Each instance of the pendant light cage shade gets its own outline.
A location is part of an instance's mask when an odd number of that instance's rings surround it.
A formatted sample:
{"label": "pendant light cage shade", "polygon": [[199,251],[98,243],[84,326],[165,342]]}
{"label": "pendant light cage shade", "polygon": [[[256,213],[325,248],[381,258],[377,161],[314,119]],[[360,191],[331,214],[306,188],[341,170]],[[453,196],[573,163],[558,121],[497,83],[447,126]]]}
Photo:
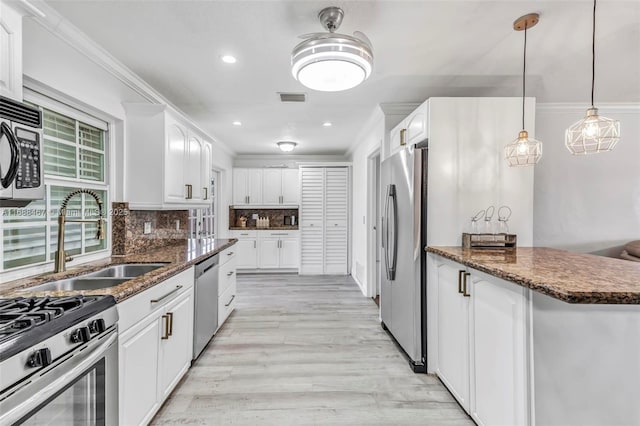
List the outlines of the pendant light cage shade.
{"label": "pendant light cage shade", "polygon": [[620,137],[620,121],[600,116],[599,117],[597,108],[590,108],[587,112],[586,117],[570,126],[565,133],[565,145],[570,152],[575,155],[584,155],[602,152],[611,151],[619,141]]}
{"label": "pendant light cage shade", "polygon": [[527,166],[537,164],[542,156],[542,142],[538,140],[529,137],[527,131],[521,131],[518,138],[505,146],[504,151],[506,160],[509,166]]}

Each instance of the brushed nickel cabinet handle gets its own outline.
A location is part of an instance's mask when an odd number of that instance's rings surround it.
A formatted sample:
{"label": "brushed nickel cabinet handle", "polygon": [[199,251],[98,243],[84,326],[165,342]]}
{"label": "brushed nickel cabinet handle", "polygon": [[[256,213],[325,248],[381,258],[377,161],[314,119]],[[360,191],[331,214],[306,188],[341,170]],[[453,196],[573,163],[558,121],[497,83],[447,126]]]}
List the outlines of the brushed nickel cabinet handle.
{"label": "brushed nickel cabinet handle", "polygon": [[204,200],[208,200],[208,188],[204,187],[203,186],[204,194]]}
{"label": "brushed nickel cabinet handle", "polygon": [[234,274],[234,271],[231,271],[227,273],[227,276],[230,276]]}
{"label": "brushed nickel cabinet handle", "polygon": [[463,284],[463,296],[468,297],[470,297],[470,295],[471,294],[467,293],[467,277],[471,275],[471,274],[466,272],[464,273]]}
{"label": "brushed nickel cabinet handle", "polygon": [[255,239],[254,241],[254,249],[258,248],[257,247],[257,243]]}
{"label": "brushed nickel cabinet handle", "polygon": [[458,281],[458,293],[462,294],[463,293],[462,286],[462,275],[466,272],[463,270],[459,270]]}
{"label": "brushed nickel cabinet handle", "polygon": [[405,141],[406,135],[405,137],[407,129],[401,129],[400,134],[400,145],[402,146],[406,145],[406,139]]}
{"label": "brushed nickel cabinet handle", "polygon": [[174,293],[180,290],[183,286],[181,285],[177,285],[175,289],[169,292],[157,299],[153,299],[149,302],[153,303],[157,303],[168,297]]}
{"label": "brushed nickel cabinet handle", "polygon": [[232,256],[234,253],[235,252],[231,252],[227,253],[228,256]]}
{"label": "brushed nickel cabinet handle", "polygon": [[172,312],[168,312],[166,315],[168,316],[169,320],[169,325],[168,336],[172,336],[173,328],[173,314]]}
{"label": "brushed nickel cabinet handle", "polygon": [[235,299],[235,295],[234,294],[227,304],[225,304],[225,307],[231,306],[230,305],[233,301]]}
{"label": "brushed nickel cabinet handle", "polygon": [[164,320],[164,327],[165,329],[164,334],[161,338],[161,340],[167,340],[169,337],[169,316],[167,315],[162,315],[162,319]]}

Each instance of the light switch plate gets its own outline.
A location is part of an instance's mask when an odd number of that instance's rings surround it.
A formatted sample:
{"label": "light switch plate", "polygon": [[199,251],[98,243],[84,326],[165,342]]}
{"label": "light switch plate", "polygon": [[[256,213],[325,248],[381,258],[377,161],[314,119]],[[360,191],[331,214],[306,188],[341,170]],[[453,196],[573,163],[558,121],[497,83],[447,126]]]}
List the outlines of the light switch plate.
{"label": "light switch plate", "polygon": [[253,220],[257,220],[259,216],[257,213],[253,213],[255,214],[252,214],[252,218]]}
{"label": "light switch plate", "polygon": [[151,222],[144,222],[144,234],[150,234],[152,231],[151,226]]}

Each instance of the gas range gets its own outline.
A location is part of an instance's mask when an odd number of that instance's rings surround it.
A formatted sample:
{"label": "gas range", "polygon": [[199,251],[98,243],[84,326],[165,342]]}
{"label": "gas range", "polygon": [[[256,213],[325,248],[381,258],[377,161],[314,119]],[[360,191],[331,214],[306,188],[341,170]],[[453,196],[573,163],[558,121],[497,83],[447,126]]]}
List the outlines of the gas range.
{"label": "gas range", "polygon": [[77,295],[66,297],[23,297],[7,299],[0,299],[0,376],[3,380],[0,384],[0,405],[6,399],[53,368],[72,357],[76,357],[88,347],[97,345],[113,335],[117,335],[117,323],[118,317],[115,299],[111,296],[87,296]]}

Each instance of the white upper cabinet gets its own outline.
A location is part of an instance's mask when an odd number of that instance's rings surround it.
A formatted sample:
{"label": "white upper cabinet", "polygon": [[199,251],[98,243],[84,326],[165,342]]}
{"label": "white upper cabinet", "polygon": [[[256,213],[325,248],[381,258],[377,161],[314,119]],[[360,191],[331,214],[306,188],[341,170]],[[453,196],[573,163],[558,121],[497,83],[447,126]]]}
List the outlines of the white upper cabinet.
{"label": "white upper cabinet", "polygon": [[299,174],[298,169],[256,169],[234,168],[233,177],[233,205],[257,205],[272,206],[297,205],[299,202]]}
{"label": "white upper cabinet", "polygon": [[210,173],[212,149],[209,143],[181,117],[164,105],[144,104],[124,104],[127,115],[126,126],[126,161],[125,199],[133,209],[184,209],[208,206],[208,177]]}
{"label": "white upper cabinet", "polygon": [[390,131],[390,156],[406,145],[414,145],[428,138],[428,132],[429,106],[428,101],[422,104]]}
{"label": "white upper cabinet", "polygon": [[22,82],[23,78],[22,67],[22,10],[14,8],[14,5],[19,5],[19,2],[0,1],[0,95],[14,99],[18,101],[23,101],[23,86]]}

